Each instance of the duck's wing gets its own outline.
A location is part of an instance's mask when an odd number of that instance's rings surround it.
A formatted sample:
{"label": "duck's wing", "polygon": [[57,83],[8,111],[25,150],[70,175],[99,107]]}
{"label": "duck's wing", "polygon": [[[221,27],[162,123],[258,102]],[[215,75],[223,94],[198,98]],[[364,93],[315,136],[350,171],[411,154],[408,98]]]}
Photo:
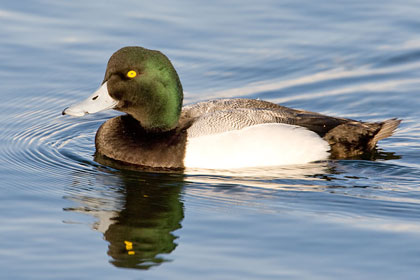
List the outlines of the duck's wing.
{"label": "duck's wing", "polygon": [[181,118],[185,123],[190,122],[185,126],[188,126],[188,133],[190,137],[194,137],[225,132],[227,131],[236,130],[255,125],[267,123],[281,123],[301,126],[313,131],[322,137],[329,131],[335,127],[352,120],[326,116],[321,114],[307,111],[293,109],[265,101],[248,99],[223,99],[198,103],[194,105],[184,107]]}

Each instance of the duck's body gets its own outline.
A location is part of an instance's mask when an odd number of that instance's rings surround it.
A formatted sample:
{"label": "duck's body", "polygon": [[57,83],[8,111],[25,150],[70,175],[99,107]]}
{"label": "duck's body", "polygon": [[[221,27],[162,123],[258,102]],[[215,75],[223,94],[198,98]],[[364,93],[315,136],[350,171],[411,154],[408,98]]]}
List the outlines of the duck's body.
{"label": "duck's body", "polygon": [[345,158],[358,155],[371,150],[379,139],[374,138],[381,129],[389,131],[381,136],[388,137],[400,121],[392,120],[381,123],[363,123],[347,119],[330,117],[315,113],[292,109],[261,100],[241,99],[223,99],[204,102],[184,107],[178,125],[175,129],[164,132],[149,132],[143,129],[139,122],[129,115],[120,116],[106,121],[97,132],[95,144],[98,153],[121,162],[157,168],[182,168],[186,167],[209,168],[234,168],[308,163],[329,158]]}
{"label": "duck's body", "polygon": [[[102,87],[85,102],[66,109],[62,114],[82,115],[108,108],[112,108],[129,113],[106,121],[98,130],[95,141],[97,153],[124,163],[157,168],[174,168],[181,169],[187,167],[210,168],[233,168],[298,164],[331,158],[344,158],[356,156],[373,150],[379,140],[391,135],[401,121],[394,119],[376,123],[367,123],[341,118],[330,117],[316,113],[288,108],[265,101],[248,99],[225,99],[203,102],[181,108],[182,100],[182,87],[175,71],[167,58],[159,52],[137,47],[128,47],[120,50],[111,57]],[[92,105],[97,99],[102,104],[98,107]]]}

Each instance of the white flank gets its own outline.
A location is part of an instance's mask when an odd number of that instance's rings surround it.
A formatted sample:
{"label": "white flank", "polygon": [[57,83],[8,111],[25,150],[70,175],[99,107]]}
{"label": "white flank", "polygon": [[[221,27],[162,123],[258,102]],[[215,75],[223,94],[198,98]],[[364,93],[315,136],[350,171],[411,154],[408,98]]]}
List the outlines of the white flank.
{"label": "white flank", "polygon": [[73,105],[67,108],[62,113],[73,116],[83,116],[87,114],[90,114],[105,110],[114,108],[118,103],[118,101],[114,99],[109,95],[107,87],[107,81],[101,87],[85,100],[79,103]]}
{"label": "white flank", "polygon": [[317,135],[317,134],[302,127],[284,124],[271,123],[257,125],[245,128],[241,130],[237,130],[216,134],[190,138],[188,140],[186,148],[186,153],[184,161],[185,167],[192,168],[224,169],[254,167],[272,166],[298,164],[302,164],[320,160],[324,160],[328,158],[330,148],[327,142]]}

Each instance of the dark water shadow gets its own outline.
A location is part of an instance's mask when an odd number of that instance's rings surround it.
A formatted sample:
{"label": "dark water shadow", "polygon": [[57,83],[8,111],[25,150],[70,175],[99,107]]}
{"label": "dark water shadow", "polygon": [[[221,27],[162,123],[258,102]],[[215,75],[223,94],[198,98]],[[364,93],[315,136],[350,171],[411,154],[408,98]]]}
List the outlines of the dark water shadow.
{"label": "dark water shadow", "polygon": [[392,160],[401,159],[402,157],[403,156],[397,154],[394,152],[388,152],[381,149],[379,149],[375,148],[375,149],[369,152],[366,152],[360,155],[347,158],[347,159],[354,160],[359,160],[374,161],[383,160],[381,161]]}
{"label": "dark water shadow", "polygon": [[[128,170],[114,170],[100,167],[96,175],[89,174],[90,180],[94,185],[84,186],[79,183],[70,186],[71,194],[65,198],[79,203],[79,207],[64,208],[65,211],[81,212],[95,217],[97,221],[92,227],[103,233],[104,239],[109,243],[107,253],[111,258],[110,262],[117,267],[125,268],[146,269],[171,261],[169,254],[174,251],[177,246],[176,241],[178,237],[175,232],[182,227],[181,223],[184,217],[184,207],[180,197],[184,183],[182,174],[156,174],[144,172],[135,172]],[[78,173],[74,181],[79,182],[83,181]]]}

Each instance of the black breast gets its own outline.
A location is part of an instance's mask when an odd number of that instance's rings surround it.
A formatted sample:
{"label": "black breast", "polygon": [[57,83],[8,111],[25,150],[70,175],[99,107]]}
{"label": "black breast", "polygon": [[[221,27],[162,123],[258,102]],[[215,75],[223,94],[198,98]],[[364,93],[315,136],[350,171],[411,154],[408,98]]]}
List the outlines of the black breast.
{"label": "black breast", "polygon": [[106,121],[98,130],[95,141],[96,152],[111,159],[119,161],[128,164],[160,168],[180,169],[184,168],[183,162],[185,154],[185,150],[187,134],[185,130],[179,130],[175,129],[167,132],[149,132],[143,129],[137,120],[128,115],[124,115]]}

